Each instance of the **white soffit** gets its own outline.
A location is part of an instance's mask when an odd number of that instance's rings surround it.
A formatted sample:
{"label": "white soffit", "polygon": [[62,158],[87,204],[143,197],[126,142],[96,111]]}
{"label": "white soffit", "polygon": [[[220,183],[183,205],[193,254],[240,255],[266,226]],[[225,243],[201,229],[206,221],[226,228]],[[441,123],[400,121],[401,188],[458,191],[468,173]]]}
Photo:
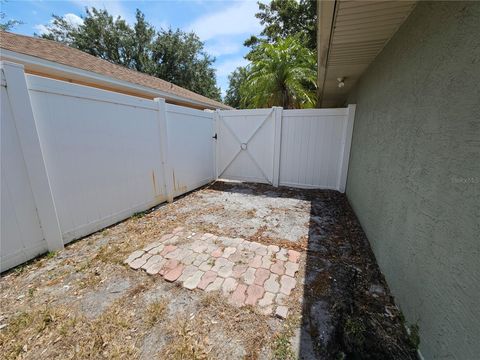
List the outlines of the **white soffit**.
{"label": "white soffit", "polygon": [[[325,39],[328,32],[329,43],[327,47],[324,40],[323,46],[319,46],[319,59],[323,59],[323,63],[319,60],[319,73],[324,73],[323,79],[318,78],[322,96],[322,107],[342,106],[349,92],[363,73],[392,37],[414,8],[416,1],[350,1],[336,0],[333,7],[330,1],[319,2],[319,32],[318,39]],[[344,78],[344,87],[339,88],[337,78]],[[322,21],[327,16],[332,16],[333,21]]]}

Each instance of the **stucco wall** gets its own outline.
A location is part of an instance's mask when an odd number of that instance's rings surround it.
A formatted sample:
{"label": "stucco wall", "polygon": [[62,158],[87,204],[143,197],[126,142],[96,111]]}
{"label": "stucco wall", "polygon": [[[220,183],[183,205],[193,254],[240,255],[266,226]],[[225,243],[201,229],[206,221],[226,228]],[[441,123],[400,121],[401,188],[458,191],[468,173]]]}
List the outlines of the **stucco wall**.
{"label": "stucco wall", "polygon": [[347,186],[347,195],[367,235],[382,269],[401,309],[410,323],[419,322],[421,341],[420,350],[426,359],[458,359],[467,360],[480,358],[480,88],[480,2],[420,3],[361,79],[348,102],[357,104],[357,108]]}

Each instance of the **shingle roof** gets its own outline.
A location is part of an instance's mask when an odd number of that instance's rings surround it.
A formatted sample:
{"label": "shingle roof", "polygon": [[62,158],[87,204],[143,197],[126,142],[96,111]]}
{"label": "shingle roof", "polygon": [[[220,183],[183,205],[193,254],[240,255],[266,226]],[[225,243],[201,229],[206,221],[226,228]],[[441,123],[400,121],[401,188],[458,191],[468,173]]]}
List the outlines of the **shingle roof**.
{"label": "shingle roof", "polygon": [[35,57],[84,70],[89,71],[116,79],[125,81],[157,90],[169,93],[183,98],[208,104],[213,107],[222,108],[229,108],[226,105],[161,79],[129,69],[119,65],[114,64],[79,50],[51,40],[15,34],[3,31],[0,31],[0,48]]}

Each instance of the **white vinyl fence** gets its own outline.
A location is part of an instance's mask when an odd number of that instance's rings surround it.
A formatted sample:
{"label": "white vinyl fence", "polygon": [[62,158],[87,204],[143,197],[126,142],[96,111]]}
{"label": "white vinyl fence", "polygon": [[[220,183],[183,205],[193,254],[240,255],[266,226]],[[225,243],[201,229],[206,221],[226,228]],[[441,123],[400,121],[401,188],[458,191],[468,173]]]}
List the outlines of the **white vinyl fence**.
{"label": "white vinyl fence", "polygon": [[162,99],[149,100],[33,75],[25,74],[22,65],[3,62],[1,68],[1,212],[0,270],[4,271],[49,250],[61,249],[65,243],[89,234],[151,207],[197,188],[218,178],[232,179],[298,187],[344,190],[345,186],[355,105],[341,109],[284,110],[280,108],[247,110],[203,111],[168,104]]}
{"label": "white vinyl fence", "polygon": [[217,177],[227,179],[268,183],[276,186],[280,185],[304,188],[315,188],[334,189],[343,192],[345,188],[354,118],[355,105],[351,105],[347,108],[329,109],[284,110],[280,108],[245,110],[217,110],[216,117],[218,137],[217,154]]}
{"label": "white vinyl fence", "polygon": [[166,104],[163,99],[148,100],[32,75],[24,74],[22,67],[11,63],[2,63],[1,110],[1,257],[0,264],[3,271],[46,251],[60,249],[63,244],[91,233],[128,217],[214,180],[213,113]]}

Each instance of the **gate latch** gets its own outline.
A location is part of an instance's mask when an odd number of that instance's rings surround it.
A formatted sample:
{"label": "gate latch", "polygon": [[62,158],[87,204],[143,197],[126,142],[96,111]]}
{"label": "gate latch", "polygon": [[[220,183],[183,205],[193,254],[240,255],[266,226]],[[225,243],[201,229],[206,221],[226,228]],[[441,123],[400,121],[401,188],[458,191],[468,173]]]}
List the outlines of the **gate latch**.
{"label": "gate latch", "polygon": [[215,133],[215,134],[212,138],[216,140],[217,140],[217,133]]}

